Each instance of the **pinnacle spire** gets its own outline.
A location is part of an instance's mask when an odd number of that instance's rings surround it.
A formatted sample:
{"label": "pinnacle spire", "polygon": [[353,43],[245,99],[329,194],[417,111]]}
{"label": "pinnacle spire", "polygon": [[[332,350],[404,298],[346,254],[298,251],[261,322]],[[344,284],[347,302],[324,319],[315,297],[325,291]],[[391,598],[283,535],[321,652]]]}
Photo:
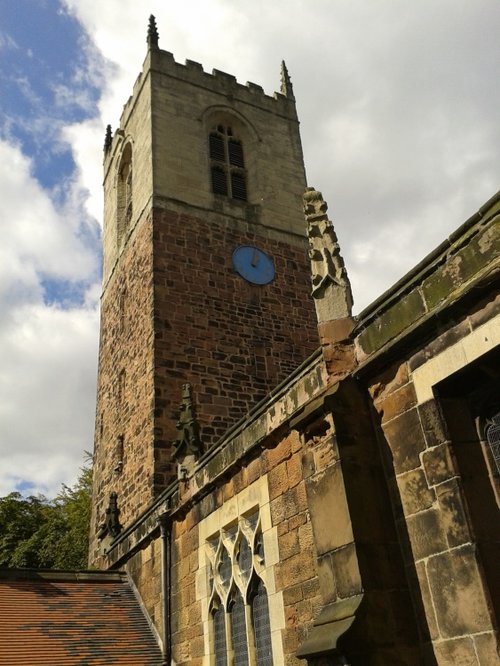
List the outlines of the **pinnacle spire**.
{"label": "pinnacle spire", "polygon": [[151,14],[149,19],[149,23],[147,37],[147,43],[149,49],[158,49],[158,41],[159,37],[157,29],[155,17]]}
{"label": "pinnacle spire", "polygon": [[293,88],[289,74],[284,59],[281,64],[281,86],[280,91],[283,95],[292,100],[296,99],[294,98]]}
{"label": "pinnacle spire", "polygon": [[111,148],[112,140],[112,133],[111,126],[109,123],[106,128],[104,146],[104,153],[106,154],[109,150]]}

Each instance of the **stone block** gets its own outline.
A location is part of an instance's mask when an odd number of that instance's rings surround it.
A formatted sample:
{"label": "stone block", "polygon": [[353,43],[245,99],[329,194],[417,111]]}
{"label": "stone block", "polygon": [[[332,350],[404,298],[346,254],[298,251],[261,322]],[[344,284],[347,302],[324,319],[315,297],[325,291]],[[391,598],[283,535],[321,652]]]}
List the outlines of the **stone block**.
{"label": "stone block", "polygon": [[434,648],[435,656],[438,666],[478,666],[479,663],[476,656],[472,639],[469,637],[462,638],[435,643]]}
{"label": "stone block", "polygon": [[376,380],[369,388],[369,392],[373,399],[376,401],[391,393],[408,382],[409,380],[407,362],[402,362],[404,363],[394,365],[384,370],[381,374],[377,376]]}
{"label": "stone block", "polygon": [[282,535],[279,539],[279,547],[280,561],[283,561],[299,552],[300,548],[298,535],[299,534],[295,531]]}
{"label": "stone block", "polygon": [[270,470],[284,460],[289,459],[291,455],[291,443],[290,438],[285,438],[278,443],[275,447],[267,449],[263,453],[263,458],[267,465],[267,469]]}
{"label": "stone block", "polygon": [[479,659],[479,664],[482,666],[497,666],[500,662],[500,649],[498,637],[496,632],[490,632],[477,635],[473,637],[477,655]]}
{"label": "stone block", "polygon": [[316,548],[319,555],[329,552],[354,541],[351,521],[346,498],[343,478],[340,463],[328,468],[323,474],[310,477],[306,483],[307,498],[316,544]]}
{"label": "stone block", "polygon": [[414,408],[383,425],[383,430],[391,450],[395,473],[397,474],[414,469],[420,466],[420,453],[424,450],[426,446],[417,409]]}
{"label": "stone block", "polygon": [[289,487],[293,487],[299,483],[303,479],[302,472],[302,467],[300,455],[299,453],[295,453],[286,463],[286,471],[288,482]]}
{"label": "stone block", "polygon": [[443,443],[436,446],[423,452],[422,457],[423,466],[428,483],[430,487],[440,484],[456,476],[457,472],[450,448],[449,443]]}
{"label": "stone block", "polygon": [[415,566],[418,580],[422,604],[422,606],[419,610],[423,612],[423,616],[421,619],[422,626],[427,625],[430,637],[433,641],[439,637],[439,632],[428,581],[425,564],[424,562],[418,562]]}
{"label": "stone block", "polygon": [[317,562],[318,570],[318,579],[322,597],[325,603],[329,603],[335,601],[338,597],[336,586],[336,577],[330,553],[319,557]]}
{"label": "stone block", "polygon": [[452,638],[473,633],[492,631],[491,621],[487,600],[484,593],[483,583],[478,564],[474,547],[470,545],[444,552],[429,559],[427,566],[428,580],[436,611],[436,615],[441,634],[444,638]]}
{"label": "stone block", "polygon": [[424,472],[422,468],[418,468],[401,474],[396,477],[400,493],[403,508],[406,515],[410,515],[424,510],[430,508],[435,500],[435,494],[433,490],[429,489]]}
{"label": "stone block", "polygon": [[347,317],[318,323],[318,331],[321,345],[337,342],[342,342],[348,340],[354,328],[354,320],[350,317]]}
{"label": "stone block", "polygon": [[429,448],[437,446],[443,443],[449,439],[447,431],[446,423],[439,409],[437,402],[433,398],[423,403],[418,406],[418,411],[425,438],[426,443]]}
{"label": "stone block", "polygon": [[356,362],[356,358],[354,346],[343,343],[333,343],[322,346],[323,354],[327,370],[330,375],[344,375],[353,370]]}
{"label": "stone block", "polygon": [[382,423],[389,421],[397,416],[406,412],[416,405],[416,397],[413,385],[412,383],[408,383],[375,403],[375,407],[381,416]]}
{"label": "stone block", "polygon": [[443,525],[450,548],[464,544],[473,540],[468,520],[463,496],[458,482],[455,478],[449,481],[436,486],[436,491],[442,514],[442,519]]}
{"label": "stone block", "polygon": [[417,561],[448,549],[446,536],[441,521],[439,511],[433,508],[410,516],[406,520],[413,558]]}
{"label": "stone block", "polygon": [[418,290],[415,290],[395,301],[381,315],[367,326],[358,336],[358,342],[364,352],[368,354],[371,354],[382,348],[385,344],[395,338],[409,326],[414,323],[425,314],[426,310],[422,297]]}
{"label": "stone block", "polygon": [[363,591],[363,587],[359,569],[355,544],[352,543],[331,553],[330,558],[333,570],[335,572],[336,584],[336,592],[340,598],[346,598],[359,594]]}
{"label": "stone block", "polygon": [[283,591],[283,601],[285,606],[288,606],[294,604],[303,599],[303,591],[302,586],[299,582],[298,584],[292,585],[287,586]]}
{"label": "stone block", "polygon": [[289,482],[286,463],[282,463],[277,465],[269,471],[268,475],[269,487],[269,495],[271,500],[284,494],[289,489]]}

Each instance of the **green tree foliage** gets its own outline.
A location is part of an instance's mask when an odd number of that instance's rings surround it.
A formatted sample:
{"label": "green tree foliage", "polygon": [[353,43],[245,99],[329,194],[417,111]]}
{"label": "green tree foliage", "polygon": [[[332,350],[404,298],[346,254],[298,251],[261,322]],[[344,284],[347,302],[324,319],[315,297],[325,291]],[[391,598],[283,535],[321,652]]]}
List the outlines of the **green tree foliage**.
{"label": "green tree foliage", "polygon": [[41,495],[37,496],[23,497],[19,492],[14,492],[0,499],[0,567],[78,569],[87,568],[88,539],[90,515],[92,472],[90,465],[86,464],[81,470],[80,477],[73,487],[63,486],[56,499],[50,500]]}

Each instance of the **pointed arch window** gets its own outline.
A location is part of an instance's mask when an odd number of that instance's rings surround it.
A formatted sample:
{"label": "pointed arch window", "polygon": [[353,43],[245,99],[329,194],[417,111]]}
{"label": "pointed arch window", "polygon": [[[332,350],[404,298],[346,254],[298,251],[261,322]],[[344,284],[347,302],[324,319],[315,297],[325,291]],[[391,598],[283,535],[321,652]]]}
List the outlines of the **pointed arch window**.
{"label": "pointed arch window", "polygon": [[500,476],[500,413],[498,413],[489,420],[488,421],[485,428],[485,433],[487,442],[490,449],[493,460],[496,466],[496,471]]}
{"label": "pointed arch window", "polygon": [[217,665],[223,666],[227,666],[227,651],[226,628],[226,615],[224,607],[218,598],[215,598],[212,611],[213,630],[214,638],[214,643],[215,661]]}
{"label": "pointed arch window", "polygon": [[233,131],[230,126],[222,125],[216,125],[209,134],[209,150],[212,192],[242,201],[247,201],[246,172],[242,142],[233,135]]}
{"label": "pointed arch window", "polygon": [[273,662],[268,596],[264,582],[260,576],[265,566],[259,513],[256,511],[249,516],[240,517],[236,525],[230,526],[211,538],[208,544],[209,565],[210,613],[212,624],[212,651],[215,657],[215,666],[225,666],[230,663],[236,666],[272,666]]}
{"label": "pointed arch window", "polygon": [[256,654],[256,660],[259,666],[273,666],[273,661],[269,609],[268,599],[266,590],[262,580],[257,579],[253,595],[251,600],[252,622],[254,630]]}

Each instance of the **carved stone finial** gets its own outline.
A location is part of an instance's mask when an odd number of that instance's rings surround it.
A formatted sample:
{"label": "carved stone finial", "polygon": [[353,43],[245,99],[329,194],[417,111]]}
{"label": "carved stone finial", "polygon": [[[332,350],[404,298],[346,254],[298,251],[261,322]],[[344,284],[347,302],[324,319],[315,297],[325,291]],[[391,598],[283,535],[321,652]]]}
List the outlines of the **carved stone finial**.
{"label": "carved stone finial", "polygon": [[159,49],[158,43],[159,37],[157,29],[155,17],[150,14],[147,38],[148,49]]}
{"label": "carved stone finial", "polygon": [[104,522],[100,526],[97,536],[100,541],[108,535],[113,538],[119,535],[122,529],[122,526],[119,521],[119,517],[120,511],[117,502],[117,492],[111,492]]}
{"label": "carved stone finial", "polygon": [[292,100],[295,100],[292,84],[284,59],[281,64],[281,86],[280,91],[283,95]]}
{"label": "carved stone finial", "polygon": [[309,244],[309,255],[311,263],[312,295],[314,299],[319,323],[350,317],[352,312],[352,293],[346,270],[332,222],[327,218],[327,205],[321,193],[313,188],[307,188],[303,197]]}
{"label": "carved stone finial", "polygon": [[106,128],[104,146],[104,151],[105,155],[110,149],[112,144],[112,134],[111,125],[108,124]]}
{"label": "carved stone finial", "polygon": [[174,443],[174,450],[172,456],[179,464],[187,457],[192,456],[195,460],[203,452],[203,448],[200,436],[200,429],[196,417],[192,396],[192,386],[188,383],[183,385],[182,390],[182,398],[179,409],[179,417],[176,425],[177,429],[177,437]]}

